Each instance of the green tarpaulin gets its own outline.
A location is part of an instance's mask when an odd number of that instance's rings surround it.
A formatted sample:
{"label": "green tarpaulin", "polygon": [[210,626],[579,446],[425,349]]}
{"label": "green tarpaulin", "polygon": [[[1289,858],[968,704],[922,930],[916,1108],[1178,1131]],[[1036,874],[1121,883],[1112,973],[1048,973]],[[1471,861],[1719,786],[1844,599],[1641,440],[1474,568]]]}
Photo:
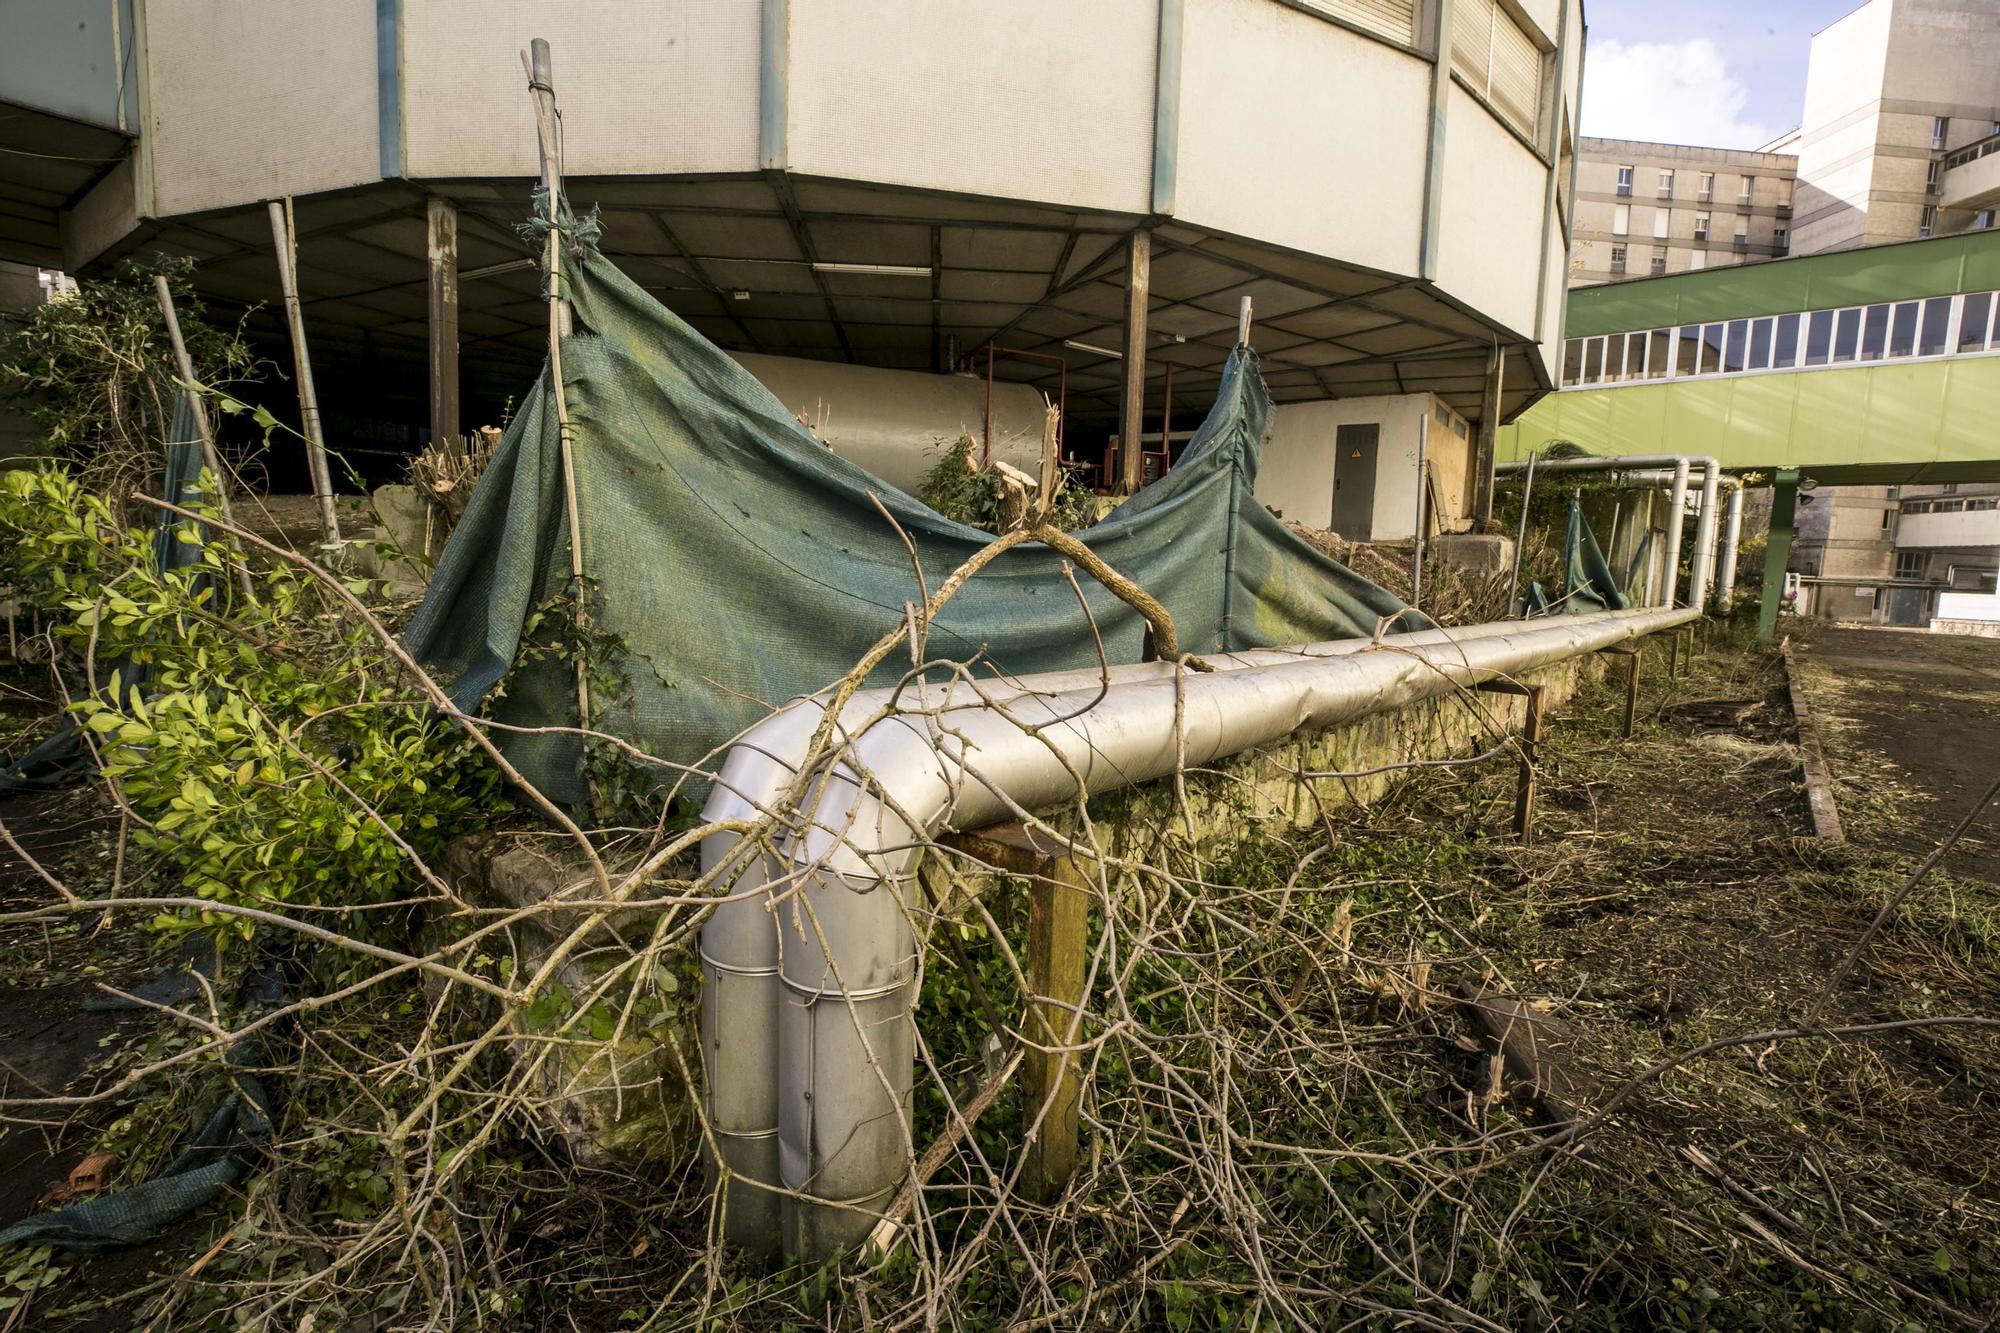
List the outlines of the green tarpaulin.
{"label": "green tarpaulin", "polygon": [[1552,603],[1539,583],[1530,583],[1525,606],[1529,614],[1543,614],[1553,609],[1564,615],[1630,609],[1632,602],[1625,589],[1632,583],[1648,545],[1643,543],[1634,563],[1634,571],[1621,583],[1607,562],[1588,522],[1584,518],[1579,500],[1571,500],[1564,543],[1563,583],[1559,597]]}
{"label": "green tarpaulin", "polygon": [[[773,707],[836,681],[923,596],[904,536],[913,544],[931,588],[993,537],[945,518],[818,444],[755,378],[644,292],[597,251],[587,222],[564,244],[562,291],[574,302],[576,330],[562,345],[586,586],[604,661],[592,696],[592,725],[676,763],[695,765]],[[1252,354],[1240,347],[1229,358],[1216,403],[1178,468],[1077,537],[1170,609],[1184,650],[1200,653],[1371,634],[1384,616],[1417,623],[1396,597],[1300,542],[1252,496],[1270,401]],[[565,596],[570,573],[557,423],[546,370],[514,421],[450,540],[406,640],[420,660],[452,679],[455,702],[470,711],[521,657],[524,623]],[[1097,652],[1055,551],[1029,544],[1004,554],[955,596],[930,629],[929,658],[973,660],[1013,674],[1092,665]],[[526,727],[573,725],[577,710],[571,662],[557,653],[528,656],[488,708],[495,720]],[[573,735],[500,734],[523,774],[557,800],[581,800],[580,745]],[[1141,659],[1143,621],[1078,571],[1112,661]],[[881,669],[880,682],[908,669],[906,653]]]}

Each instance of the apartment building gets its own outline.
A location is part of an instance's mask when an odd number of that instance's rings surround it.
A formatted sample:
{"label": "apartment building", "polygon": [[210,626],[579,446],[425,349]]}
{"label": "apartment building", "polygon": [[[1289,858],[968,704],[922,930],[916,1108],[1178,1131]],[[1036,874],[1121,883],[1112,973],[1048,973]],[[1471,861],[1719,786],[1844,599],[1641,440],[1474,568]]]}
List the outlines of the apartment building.
{"label": "apartment building", "polygon": [[1992,227],[2000,190],[2000,0],[1870,0],[1813,36],[1802,120],[1796,139],[1799,182],[1794,247],[1800,254],[1846,249]]}
{"label": "apartment building", "polygon": [[1939,597],[1949,593],[1993,594],[2000,574],[2000,482],[1926,485],[1823,487],[1802,495],[1791,568],[1801,576],[1800,610],[1811,616],[1834,621],[1920,626],[1937,613]]}
{"label": "apartment building", "polygon": [[1787,154],[1584,137],[1579,144],[1571,287],[1692,271],[1783,256],[1791,251],[1797,159]]}

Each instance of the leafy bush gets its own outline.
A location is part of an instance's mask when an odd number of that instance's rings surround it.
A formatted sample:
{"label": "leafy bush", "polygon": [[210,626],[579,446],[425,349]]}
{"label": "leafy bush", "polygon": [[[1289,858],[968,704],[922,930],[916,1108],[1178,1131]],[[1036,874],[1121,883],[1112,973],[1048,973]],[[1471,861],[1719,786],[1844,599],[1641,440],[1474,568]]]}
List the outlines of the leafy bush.
{"label": "leafy bush", "polygon": [[[419,873],[401,843],[427,858],[474,816],[497,803],[497,777],[465,736],[434,715],[403,678],[373,630],[308,573],[286,564],[251,571],[258,603],[225,605],[236,555],[229,545],[182,523],[175,538],[200,548],[193,565],[162,571],[154,568],[152,532],[119,524],[109,505],[63,469],[0,475],[0,573],[53,621],[55,635],[88,670],[82,688],[71,688],[71,711],[97,744],[103,769],[141,821],[135,841],[165,858],[189,893],[220,904],[345,906],[390,901],[410,887]],[[160,922],[251,935],[251,923],[226,913],[188,909]]]}
{"label": "leafy bush", "polygon": [[[973,460],[974,439],[964,434],[951,446],[927,474],[918,498],[932,509],[958,522],[992,531],[998,526],[998,493],[993,472],[979,467]],[[1059,484],[1048,521],[1063,532],[1091,526],[1097,519],[1096,496],[1065,469],[1059,473]]]}
{"label": "leafy bush", "polygon": [[122,515],[123,498],[157,467],[162,442],[170,439],[176,389],[173,355],[153,282],[157,273],[168,278],[183,336],[197,377],[207,386],[241,382],[251,377],[256,362],[237,329],[220,329],[209,323],[188,279],[193,261],[159,256],[146,263],[127,261],[113,277],[81,281],[77,289],[36,308],[0,345],[0,383],[11,384],[0,400],[22,412],[43,432],[55,460],[72,468],[89,488],[109,497],[113,512]]}

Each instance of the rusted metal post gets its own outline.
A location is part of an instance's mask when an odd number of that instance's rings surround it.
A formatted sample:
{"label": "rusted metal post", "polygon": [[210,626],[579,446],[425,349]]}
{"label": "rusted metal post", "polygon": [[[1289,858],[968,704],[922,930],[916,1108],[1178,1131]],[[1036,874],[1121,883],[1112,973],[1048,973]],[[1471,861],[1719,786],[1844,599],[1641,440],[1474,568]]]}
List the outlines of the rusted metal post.
{"label": "rusted metal post", "polygon": [[1629,740],[1633,735],[1635,723],[1640,669],[1640,645],[1634,644],[1600,650],[1603,655],[1622,657],[1627,660],[1627,667],[1622,737]]}
{"label": "rusted metal post", "polygon": [[1538,749],[1542,734],[1544,686],[1537,684],[1527,684],[1501,680],[1490,680],[1477,687],[1483,691],[1523,697],[1527,703],[1520,741],[1520,752],[1514,820],[1515,835],[1524,847],[1534,845],[1534,814],[1538,785]]}

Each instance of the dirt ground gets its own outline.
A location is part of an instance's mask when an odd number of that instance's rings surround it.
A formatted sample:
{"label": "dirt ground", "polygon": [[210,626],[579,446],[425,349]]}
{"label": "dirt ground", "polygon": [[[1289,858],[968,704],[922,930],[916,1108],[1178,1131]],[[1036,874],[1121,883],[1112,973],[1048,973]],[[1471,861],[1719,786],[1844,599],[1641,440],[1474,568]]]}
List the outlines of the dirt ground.
{"label": "dirt ground", "polygon": [[[1803,646],[1812,707],[1826,715],[1826,742],[1843,813],[1898,792],[1911,796],[1906,820],[1883,832],[1885,844],[1921,855],[1941,841],[2000,774],[2000,640],[1876,629],[1827,627],[1814,630]],[[1971,827],[1952,854],[1955,872],[2000,884],[2000,812],[1990,811]]]}

